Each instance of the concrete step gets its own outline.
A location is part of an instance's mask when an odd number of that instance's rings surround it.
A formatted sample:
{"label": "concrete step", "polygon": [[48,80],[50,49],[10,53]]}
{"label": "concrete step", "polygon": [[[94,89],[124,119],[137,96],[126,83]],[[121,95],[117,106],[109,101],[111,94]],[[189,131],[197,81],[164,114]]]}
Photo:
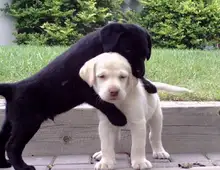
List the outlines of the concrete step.
{"label": "concrete step", "polygon": [[[197,153],[220,152],[220,102],[168,102],[164,101],[162,104],[162,108],[164,115],[163,143],[166,150],[171,153]],[[39,156],[62,155],[77,154],[92,154],[100,149],[100,141],[98,135],[98,120],[96,112],[96,109],[88,105],[81,105],[63,114],[56,117],[54,122],[52,121],[48,121],[43,123],[40,129],[28,144],[24,151],[24,156],[28,156],[32,155]],[[122,130],[122,138],[120,143],[116,149],[117,152],[130,153],[131,142],[130,137],[130,130],[125,126]],[[4,118],[4,100],[0,100],[0,126]],[[151,149],[147,143],[147,152],[151,153]]]}
{"label": "concrete step", "polygon": [[[151,155],[147,153],[147,159],[152,162],[153,168],[150,170],[179,170],[184,169],[178,165],[188,164],[193,166],[189,166],[190,170],[220,170],[220,152],[218,153],[212,153],[202,154],[198,153],[194,154],[171,154],[171,160],[165,160],[153,159]],[[36,170],[89,170],[93,170],[95,165],[96,161],[92,159],[92,155],[85,154],[87,155],[70,155],[48,156],[40,156],[24,157],[25,163],[33,165],[36,167]],[[116,163],[115,170],[132,170],[130,163],[130,158],[128,154],[122,154],[118,153],[120,154],[116,154]],[[193,165],[193,163],[199,163],[200,166]],[[12,168],[4,170],[14,170]]]}

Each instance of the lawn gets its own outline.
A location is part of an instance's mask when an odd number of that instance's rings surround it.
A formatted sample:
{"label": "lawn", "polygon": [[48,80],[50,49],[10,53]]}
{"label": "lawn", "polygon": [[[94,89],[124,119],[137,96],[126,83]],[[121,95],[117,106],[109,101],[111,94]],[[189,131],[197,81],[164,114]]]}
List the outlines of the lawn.
{"label": "lawn", "polygon": [[[152,49],[152,57],[146,64],[146,75],[150,80],[163,82],[175,85],[186,87],[194,91],[193,93],[189,94],[182,94],[174,95],[168,94],[164,92],[160,92],[161,100],[180,100],[211,101],[216,100],[220,101],[220,50],[211,51],[191,50],[183,50],[161,49]],[[0,82],[13,82],[30,76],[41,69],[43,67],[51,60],[64,51],[68,47],[47,47],[25,46],[7,46],[3,47],[0,47]]]}

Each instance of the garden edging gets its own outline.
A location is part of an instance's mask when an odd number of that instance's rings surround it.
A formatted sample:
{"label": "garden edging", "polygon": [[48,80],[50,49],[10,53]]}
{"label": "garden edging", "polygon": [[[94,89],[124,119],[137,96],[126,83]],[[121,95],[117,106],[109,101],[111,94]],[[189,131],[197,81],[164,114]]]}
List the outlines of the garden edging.
{"label": "garden edging", "polygon": [[[164,116],[163,141],[165,148],[171,153],[193,153],[220,152],[219,142],[220,144],[220,102],[210,101],[212,102],[190,102],[162,101],[161,103]],[[100,144],[97,131],[98,125],[98,120],[96,114],[96,109],[88,105],[84,104],[69,111],[65,114],[58,115],[54,122],[50,120],[44,123],[41,128],[29,143],[25,149],[24,155],[51,155],[74,154],[90,154],[100,149]],[[116,148],[118,152],[129,152],[131,144],[130,137],[130,133],[127,127],[122,128],[121,142]],[[4,100],[0,100],[0,126],[4,119]],[[147,143],[147,151],[150,152],[152,151]]]}

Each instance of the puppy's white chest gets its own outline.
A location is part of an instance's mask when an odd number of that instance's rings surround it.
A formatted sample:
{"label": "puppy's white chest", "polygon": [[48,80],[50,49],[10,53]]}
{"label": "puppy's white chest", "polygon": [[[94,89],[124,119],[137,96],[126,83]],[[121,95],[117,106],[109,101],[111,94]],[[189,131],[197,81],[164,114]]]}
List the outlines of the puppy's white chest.
{"label": "puppy's white chest", "polygon": [[128,122],[133,123],[131,122],[135,123],[146,120],[145,116],[146,108],[146,97],[142,94],[133,92],[135,93],[130,94],[132,95],[127,96],[126,100],[123,101],[123,103],[117,104],[116,107],[118,107],[125,115],[128,120]]}

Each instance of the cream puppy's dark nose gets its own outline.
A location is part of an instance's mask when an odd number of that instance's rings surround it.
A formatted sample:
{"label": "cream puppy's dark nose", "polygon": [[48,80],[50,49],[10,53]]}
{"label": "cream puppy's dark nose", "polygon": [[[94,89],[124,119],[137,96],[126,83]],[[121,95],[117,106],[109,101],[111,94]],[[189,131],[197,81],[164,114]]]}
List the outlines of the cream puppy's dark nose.
{"label": "cream puppy's dark nose", "polygon": [[116,87],[112,87],[108,89],[109,93],[112,97],[117,97],[119,93],[119,89]]}

